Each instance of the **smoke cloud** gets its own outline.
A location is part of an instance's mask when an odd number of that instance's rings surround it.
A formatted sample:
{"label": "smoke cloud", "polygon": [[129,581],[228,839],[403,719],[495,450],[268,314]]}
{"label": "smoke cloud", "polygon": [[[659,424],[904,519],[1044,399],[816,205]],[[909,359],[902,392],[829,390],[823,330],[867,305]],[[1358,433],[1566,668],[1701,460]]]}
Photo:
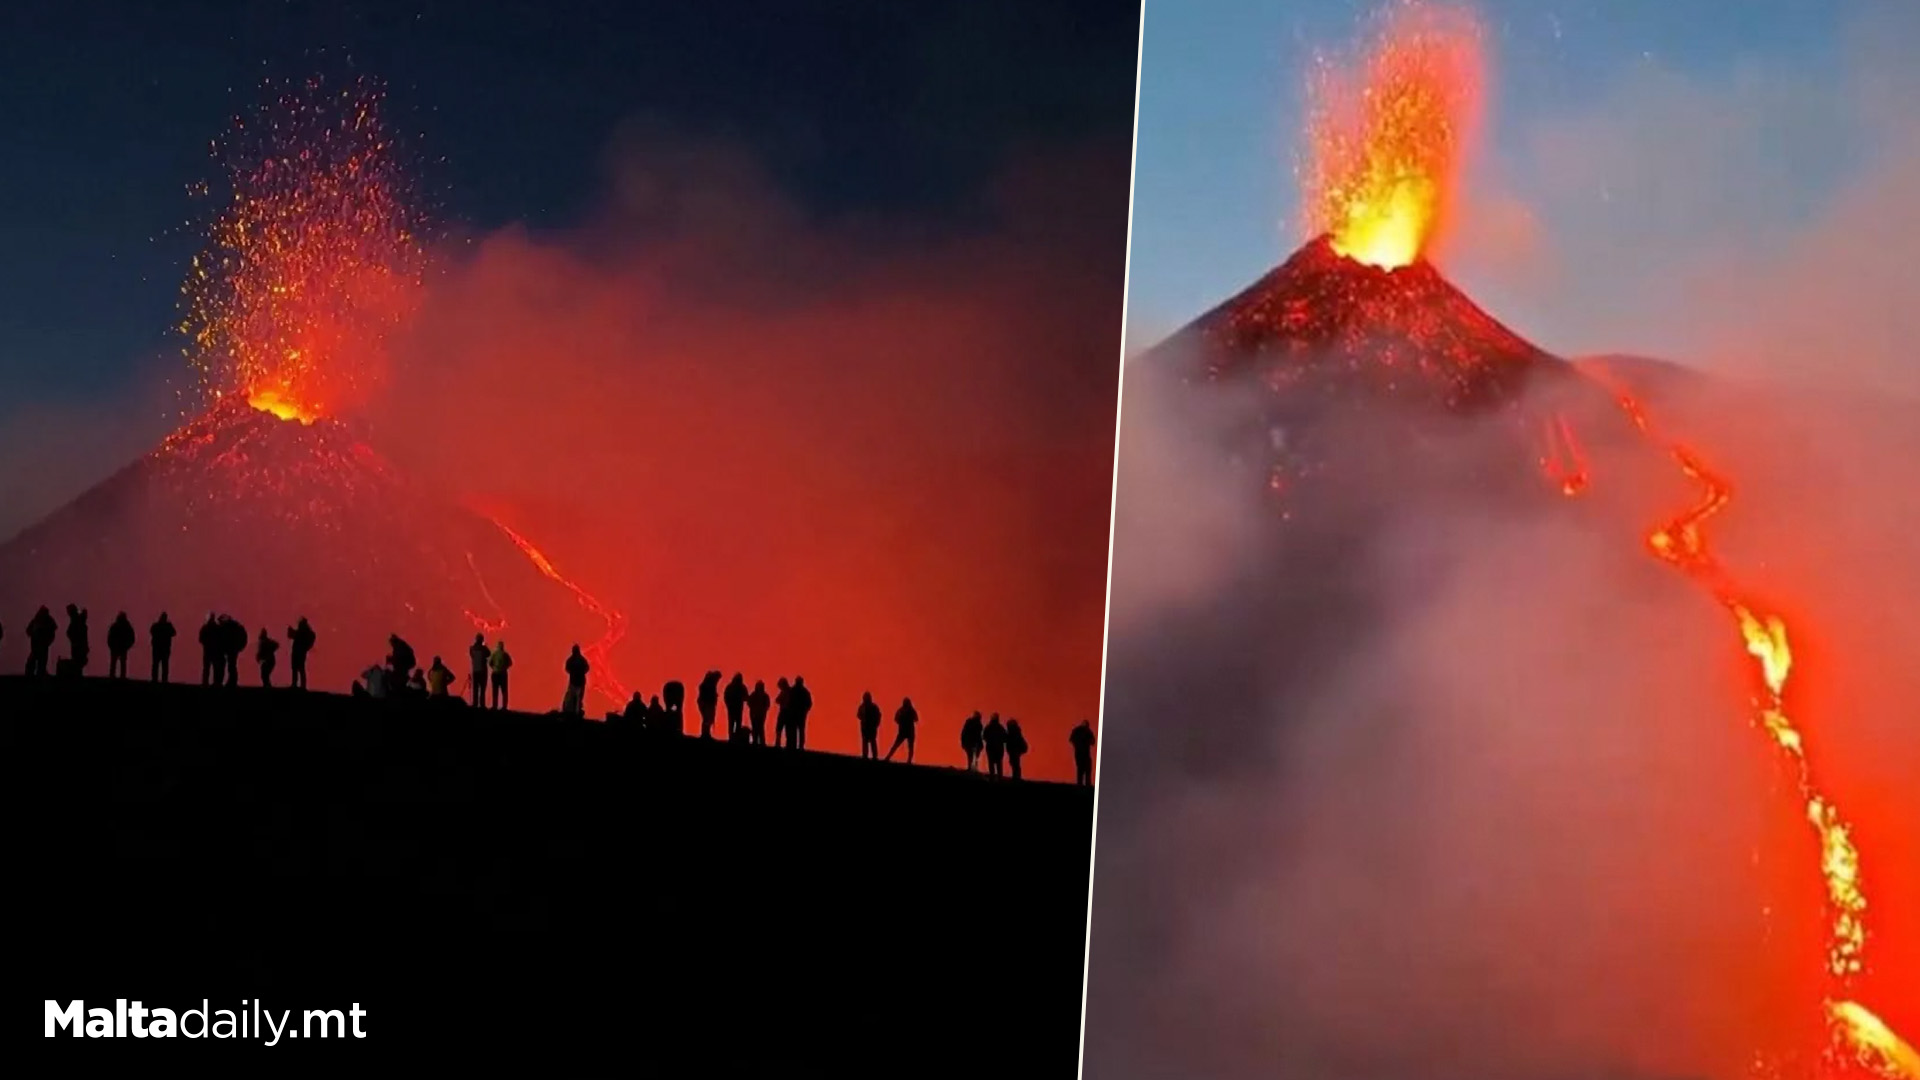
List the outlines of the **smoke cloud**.
{"label": "smoke cloud", "polygon": [[[1446,475],[1449,462],[1396,462],[1389,432],[1352,420],[1335,437],[1387,457],[1332,503],[1285,523],[1222,449],[1255,401],[1166,379],[1182,359],[1161,352],[1129,362],[1124,393],[1087,1020],[1088,1077],[1744,1077],[1754,1052],[1818,1044],[1819,856],[1777,755],[1747,718],[1746,660],[1722,610],[1643,548],[1645,532],[1688,507],[1697,493],[1644,445],[1588,418],[1581,425],[1595,485],[1583,499],[1519,509],[1490,493],[1373,482],[1399,467]],[[1920,1020],[1920,726],[1919,626],[1901,608],[1920,586],[1920,490],[1906,475],[1920,454],[1913,347],[1920,229],[1910,205],[1920,145],[1903,74],[1876,59],[1899,26],[1859,30],[1849,84],[1809,94],[1755,70],[1706,86],[1651,69],[1628,74],[1614,100],[1531,133],[1529,161],[1496,163],[1465,212],[1445,265],[1494,315],[1569,354],[1628,349],[1672,356],[1706,375],[1632,366],[1656,428],[1688,442],[1734,481],[1735,498],[1710,535],[1733,574],[1791,619],[1797,664],[1791,699],[1825,783],[1854,822],[1873,913],[1863,1000],[1911,1039]],[[1859,153],[1813,159],[1841,170],[1829,199],[1785,213],[1802,147],[1832,142],[1838,116]],[[1453,449],[1466,460],[1497,452],[1494,432],[1463,423]]]}
{"label": "smoke cloud", "polygon": [[820,705],[811,746],[856,751],[853,709],[868,689],[888,713],[910,695],[924,718],[922,759],[953,760],[958,720],[975,708],[1021,719],[1038,775],[1070,775],[1068,728],[1097,709],[1126,204],[1125,146],[1092,145],[1015,162],[956,227],[876,218],[822,220],[807,216],[741,148],[636,125],[609,153],[609,202],[590,227],[559,236],[511,229],[466,240],[403,346],[393,393],[373,418],[377,444],[406,466],[525,525],[564,573],[629,615],[633,629],[614,657],[627,681],[651,688],[716,667],[757,677],[804,674]]}

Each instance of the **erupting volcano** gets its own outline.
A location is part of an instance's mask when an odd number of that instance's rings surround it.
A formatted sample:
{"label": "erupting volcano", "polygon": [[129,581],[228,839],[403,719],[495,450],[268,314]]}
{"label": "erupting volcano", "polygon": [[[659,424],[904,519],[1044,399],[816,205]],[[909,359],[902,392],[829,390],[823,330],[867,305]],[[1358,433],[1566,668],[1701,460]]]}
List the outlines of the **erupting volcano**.
{"label": "erupting volcano", "polygon": [[1581,495],[1593,483],[1581,433],[1607,425],[1639,434],[1626,440],[1670,460],[1700,491],[1700,501],[1646,534],[1646,549],[1728,613],[1728,648],[1752,660],[1754,724],[1786,758],[1817,843],[1806,852],[1807,866],[1824,880],[1828,938],[1821,974],[1829,1043],[1822,1056],[1830,1073],[1920,1080],[1920,1057],[1857,996],[1870,959],[1868,876],[1835,795],[1822,784],[1808,730],[1793,719],[1789,689],[1793,663],[1786,622],[1714,555],[1705,527],[1732,495],[1733,485],[1692,450],[1654,435],[1632,394],[1527,342],[1477,306],[1435,267],[1429,257],[1446,224],[1464,153],[1471,143],[1480,93],[1479,37],[1471,18],[1407,3],[1393,12],[1373,53],[1354,67],[1322,66],[1315,88],[1311,156],[1303,176],[1310,237],[1294,255],[1246,290],[1198,318],[1151,353],[1146,363],[1168,366],[1196,388],[1231,383],[1261,387],[1262,452],[1269,487],[1287,519],[1316,512],[1315,489],[1353,489],[1364,456],[1314,437],[1329,416],[1365,416],[1369,455],[1387,446],[1393,483],[1420,479],[1422,442],[1471,415],[1513,435],[1491,471],[1509,480],[1545,472],[1560,495]]}
{"label": "erupting volcano", "polygon": [[305,615],[320,634],[312,665],[317,684],[339,687],[381,656],[390,632],[409,638],[426,657],[440,651],[455,670],[472,629],[512,638],[536,694],[546,691],[537,673],[557,664],[580,629],[575,608],[599,624],[582,648],[593,664],[592,687],[619,703],[627,693],[611,669],[609,653],[625,632],[625,618],[564,576],[535,544],[494,517],[461,508],[441,493],[445,486],[405,475],[364,440],[354,416],[386,384],[393,336],[420,305],[429,268],[424,220],[381,114],[381,88],[363,77],[337,89],[318,79],[282,88],[213,146],[231,188],[216,205],[209,248],[194,259],[182,288],[184,352],[198,385],[183,401],[183,423],[153,451],[0,548],[0,601],[9,611],[76,601],[94,611],[123,609],[141,619],[167,609],[190,638],[199,613],[218,610],[273,633]]}

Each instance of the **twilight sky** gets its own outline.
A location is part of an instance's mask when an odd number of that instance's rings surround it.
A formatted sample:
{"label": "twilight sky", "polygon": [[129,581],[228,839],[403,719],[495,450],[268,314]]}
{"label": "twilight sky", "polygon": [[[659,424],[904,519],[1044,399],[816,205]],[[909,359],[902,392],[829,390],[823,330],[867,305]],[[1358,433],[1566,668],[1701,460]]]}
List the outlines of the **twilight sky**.
{"label": "twilight sky", "polygon": [[[1916,171],[1915,82],[1903,57],[1920,45],[1920,6],[1867,0],[1753,0],[1732,13],[1721,0],[1479,0],[1493,66],[1487,122],[1456,244],[1438,257],[1444,268],[1501,317],[1555,350],[1651,350],[1714,364],[1780,371],[1804,365],[1808,349],[1828,337],[1818,310],[1759,334],[1750,319],[1785,320],[1776,292],[1802,292],[1800,277],[1839,278],[1856,266],[1874,296],[1862,300],[1858,283],[1816,286],[1818,305],[1872,327],[1861,375],[1913,390],[1914,370],[1887,319],[1920,331],[1879,281],[1920,252],[1920,222],[1897,192]],[[1282,260],[1299,242],[1293,174],[1307,59],[1315,49],[1350,46],[1370,0],[1196,0],[1148,4],[1142,66],[1132,245],[1128,351],[1145,348]]]}
{"label": "twilight sky", "polygon": [[[558,230],[582,225],[602,209],[622,128],[641,122],[743,148],[804,211],[825,218],[889,214],[924,223],[966,224],[982,188],[1033,147],[1129,136],[1138,12],[1096,2],[1028,6],[1025,2],[793,4],[740,0],[722,4],[414,0],[408,3],[187,0],[161,5],[115,0],[5,5],[0,24],[0,123],[7,167],[0,170],[0,482],[0,538],[57,502],[70,482],[28,483],[19,462],[36,453],[81,454],[87,480],[146,446],[167,426],[150,405],[183,370],[171,329],[181,273],[203,236],[179,226],[195,211],[186,186],[217,178],[205,149],[230,116],[257,102],[262,77],[369,71],[389,84],[388,121],[412,138],[445,220],[479,233],[513,224]],[[102,420],[117,431],[91,422],[84,447],[61,435],[64,420]]]}

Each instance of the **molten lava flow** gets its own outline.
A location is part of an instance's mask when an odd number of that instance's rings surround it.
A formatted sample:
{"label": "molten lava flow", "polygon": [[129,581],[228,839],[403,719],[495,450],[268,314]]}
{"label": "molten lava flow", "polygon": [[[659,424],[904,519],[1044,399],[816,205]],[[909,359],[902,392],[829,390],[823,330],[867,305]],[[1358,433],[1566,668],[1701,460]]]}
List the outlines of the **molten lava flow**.
{"label": "molten lava flow", "polygon": [[[1826,1015],[1834,1061],[1852,1060],[1880,1077],[1920,1080],[1920,1057],[1874,1013],[1851,997],[1855,980],[1865,971],[1867,898],[1862,886],[1860,860],[1845,819],[1816,778],[1804,737],[1789,713],[1786,696],[1794,662],[1785,618],[1753,601],[1717,560],[1706,542],[1705,523],[1731,501],[1731,483],[1708,468],[1696,453],[1677,443],[1665,446],[1684,475],[1701,488],[1699,503],[1651,532],[1646,539],[1650,551],[1708,592],[1728,613],[1753,664],[1757,681],[1752,706],[1756,724],[1791,762],[1807,820],[1819,839],[1828,917]],[[1620,404],[1637,428],[1653,438],[1644,411],[1630,395],[1616,391]]]}
{"label": "molten lava flow", "polygon": [[387,334],[416,307],[422,289],[427,258],[404,172],[380,120],[381,91],[364,77],[336,90],[316,79],[280,92],[274,100],[234,122],[232,137],[214,148],[222,156],[231,194],[217,206],[210,249],[194,259],[182,290],[187,359],[198,373],[204,408],[233,395],[286,420],[336,415],[364,402],[385,375]]}
{"label": "molten lava flow", "polygon": [[1335,251],[1360,262],[1387,270],[1411,264],[1429,249],[1445,220],[1457,175],[1467,151],[1478,110],[1482,66],[1479,27],[1467,13],[1408,2],[1391,12],[1365,62],[1352,65],[1321,61],[1312,91],[1311,151],[1304,181],[1313,233],[1330,235]]}
{"label": "molten lava flow", "polygon": [[542,551],[520,534],[496,518],[488,517],[493,524],[501,530],[542,574],[572,593],[581,607],[605,621],[607,628],[605,634],[595,642],[582,647],[582,652],[591,665],[590,686],[617,704],[625,704],[630,691],[612,672],[609,659],[611,649],[625,636],[626,620],[622,613],[606,606],[558,571]]}

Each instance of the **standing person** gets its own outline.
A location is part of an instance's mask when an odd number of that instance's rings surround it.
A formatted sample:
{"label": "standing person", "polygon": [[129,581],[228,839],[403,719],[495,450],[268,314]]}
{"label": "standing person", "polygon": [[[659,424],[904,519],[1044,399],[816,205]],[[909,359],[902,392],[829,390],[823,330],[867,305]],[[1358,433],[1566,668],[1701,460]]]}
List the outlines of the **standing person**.
{"label": "standing person", "polygon": [[1076,777],[1075,782],[1077,786],[1091,786],[1093,781],[1093,771],[1095,738],[1089,721],[1083,719],[1070,733],[1069,741],[1073,749],[1076,767]]}
{"label": "standing person", "polygon": [[662,693],[666,719],[663,728],[670,727],[675,734],[685,734],[684,709],[685,686],[678,680],[670,680],[664,684]]}
{"label": "standing person", "polygon": [[1022,779],[1021,759],[1028,751],[1029,747],[1017,719],[1010,718],[1007,723],[1006,746],[1011,778],[1015,780]]}
{"label": "standing person", "polygon": [[970,772],[977,771],[978,760],[983,744],[983,728],[981,715],[977,710],[963,723],[960,733],[960,744],[966,759],[966,769]]}
{"label": "standing person", "polygon": [[582,653],[579,644],[574,644],[565,663],[565,670],[567,677],[567,688],[562,707],[562,713],[574,716],[583,716],[587,681],[590,665]]}
{"label": "standing person", "polygon": [[198,631],[198,639],[202,653],[202,686],[219,686],[223,680],[224,667],[219,660],[222,648],[221,641],[223,631],[216,615],[210,611],[207,620]]}
{"label": "standing person", "polygon": [[789,737],[794,748],[804,750],[805,742],[806,722],[814,703],[810,690],[806,687],[804,677],[798,675],[789,691],[792,707],[792,716],[789,721]]}
{"label": "standing person", "polygon": [[90,639],[87,620],[89,612],[70,603],[67,607],[68,622],[66,633],[69,645],[69,656],[74,676],[83,675],[90,658]]}
{"label": "standing person", "polygon": [[1006,731],[997,712],[991,716],[982,733],[983,744],[988,768],[988,775],[997,777],[1004,776],[1003,765],[1006,746]]}
{"label": "standing person", "polygon": [[41,606],[25,629],[29,645],[29,657],[25,673],[30,676],[47,676],[49,668],[49,653],[58,634],[58,625],[47,606]]}
{"label": "standing person", "polygon": [[488,665],[492,695],[492,707],[496,709],[507,709],[509,700],[509,670],[513,663],[502,639],[496,642],[488,661]]}
{"label": "standing person", "polygon": [[259,632],[255,656],[259,669],[262,686],[271,688],[272,684],[272,675],[276,667],[279,642],[271,637],[263,626]]}
{"label": "standing person", "polygon": [[483,633],[477,633],[468,651],[470,664],[469,685],[470,704],[476,708],[485,707],[488,682],[488,664],[490,652],[485,642]]}
{"label": "standing person", "polygon": [[298,618],[296,626],[288,630],[290,649],[290,668],[289,683],[291,687],[304,690],[308,687],[307,672],[307,657],[317,640],[317,635],[305,616]]}
{"label": "standing person", "polygon": [[865,692],[856,713],[861,742],[861,758],[878,760],[877,737],[882,718],[880,710],[872,698],[871,692]]}
{"label": "standing person", "polygon": [[719,686],[722,676],[720,671],[712,670],[704,675],[697,689],[696,702],[701,719],[701,739],[711,739],[720,697]]}
{"label": "standing person", "polygon": [[906,763],[912,764],[916,739],[916,728],[919,718],[910,698],[904,698],[894,717],[897,729],[896,737],[886,756],[886,760],[891,760],[894,753],[903,743],[907,748]]}
{"label": "standing person", "polygon": [[777,679],[777,689],[773,699],[775,714],[775,734],[774,745],[785,748],[790,745],[790,738],[788,733],[791,710],[791,691],[790,682],[784,677]]}
{"label": "standing person", "polygon": [[747,699],[747,705],[751,730],[751,737],[753,745],[766,746],[766,720],[772,704],[772,700],[762,681],[757,680],[751,693]]}
{"label": "standing person", "polygon": [[238,666],[241,655],[246,652],[249,641],[249,636],[243,624],[234,619],[223,617],[225,624],[223,639],[223,653],[225,673],[223,677],[227,686],[239,686]]}
{"label": "standing person", "polygon": [[106,637],[107,646],[109,650],[109,678],[126,679],[128,655],[136,642],[135,631],[126,613],[122,611],[118,613],[114,621],[110,624]]}
{"label": "standing person", "polygon": [[435,656],[426,674],[429,698],[444,699],[449,698],[449,689],[453,676],[452,670],[446,667],[439,656]]}
{"label": "standing person", "polygon": [[726,687],[723,696],[728,722],[728,740],[734,742],[742,727],[742,715],[750,695],[741,673],[736,672]]}
{"label": "standing person", "polygon": [[156,683],[167,683],[170,679],[170,659],[173,640],[177,634],[177,629],[170,621],[167,613],[163,611],[156,622],[150,627],[149,636],[151,659],[151,680]]}

